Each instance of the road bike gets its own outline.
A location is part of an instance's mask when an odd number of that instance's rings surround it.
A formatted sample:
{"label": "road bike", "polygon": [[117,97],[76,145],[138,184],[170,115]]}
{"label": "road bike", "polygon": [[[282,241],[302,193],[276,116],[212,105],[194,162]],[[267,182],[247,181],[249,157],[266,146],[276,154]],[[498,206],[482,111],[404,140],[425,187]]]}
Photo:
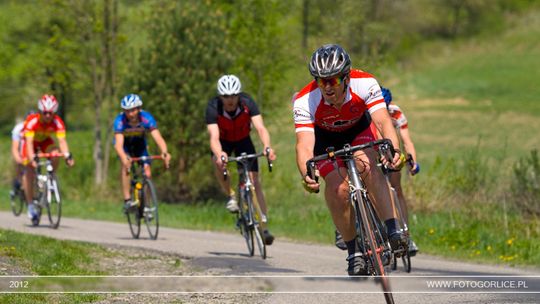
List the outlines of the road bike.
{"label": "road bike", "polygon": [[129,171],[131,175],[130,186],[130,192],[136,205],[125,212],[130,229],[133,238],[138,239],[140,235],[141,225],[141,221],[144,221],[151,239],[156,240],[158,235],[159,226],[158,202],[155,188],[151,180],[146,175],[144,169],[144,161],[151,160],[163,159],[162,155],[150,155],[152,156],[131,157],[132,165]]}
{"label": "road bike", "polygon": [[[390,180],[390,174],[401,171],[387,168],[381,164],[381,168],[389,187],[390,192],[394,200],[399,222],[402,231],[408,240],[409,234],[408,226],[405,219],[405,214],[401,207],[401,204],[396,189],[391,185]],[[393,270],[397,269],[397,262],[400,257],[403,263],[405,271],[410,274],[411,270],[411,257],[408,248],[403,247],[394,252],[391,269]],[[408,158],[406,162],[409,162]]]}
{"label": "road bike", "polygon": [[[237,157],[229,157],[225,160],[223,156],[221,160],[228,163],[236,161],[239,165],[238,171],[239,175],[237,191],[237,198],[239,210],[237,213],[237,220],[236,224],[245,240],[248,248],[249,255],[254,256],[254,240],[255,240],[262,259],[266,259],[267,254],[266,250],[266,246],[263,235],[264,226],[263,215],[255,195],[255,189],[248,171],[250,162],[255,161],[264,154],[262,153],[250,154],[243,153]],[[267,157],[269,170],[271,173],[273,165],[271,161]],[[225,178],[227,178],[227,171],[226,168],[223,172]],[[267,148],[266,155],[270,152]]]}
{"label": "road bike", "polygon": [[38,153],[35,158],[37,164],[36,171],[34,201],[37,201],[36,207],[37,217],[31,221],[34,226],[38,226],[40,222],[42,213],[44,209],[46,209],[50,224],[50,227],[55,229],[58,228],[60,222],[62,211],[62,204],[60,190],[58,180],[53,167],[52,159],[57,158],[64,158],[65,154],[52,152],[54,153]]}
{"label": "road bike", "polygon": [[13,185],[12,191],[11,189],[10,192],[10,203],[11,209],[13,213],[15,216],[19,216],[22,212],[24,208],[24,205],[26,205],[26,199],[24,190],[22,187],[21,182],[18,182],[22,180],[22,176],[23,176],[26,169],[27,168],[21,165],[22,168],[20,169],[18,174],[17,179],[18,186]]}
{"label": "road bike", "polygon": [[394,303],[389,280],[386,271],[385,266],[389,265],[393,255],[388,238],[385,225],[380,219],[377,214],[361,176],[356,166],[356,158],[354,152],[378,146],[380,150],[393,150],[391,142],[387,139],[382,139],[360,145],[352,146],[346,144],[342,149],[335,151],[333,147],[327,148],[327,153],[315,157],[307,161],[308,174],[316,181],[315,168],[317,162],[329,159],[336,160],[341,160],[346,164],[348,177],[350,202],[354,212],[357,246],[360,250],[367,263],[368,274],[377,277],[378,281],[382,283],[382,287],[385,299],[387,303]]}
{"label": "road bike", "polygon": [[[404,210],[402,210],[402,206],[398,196],[395,188],[391,184],[389,178],[389,174],[400,170],[394,170],[388,169],[383,167],[383,172],[388,183],[392,194],[396,203],[396,209],[398,213],[398,217],[401,228],[402,226],[402,231],[406,236],[409,240],[410,235],[406,219]],[[411,273],[411,256],[407,247],[406,250],[401,254],[401,258],[406,272]],[[414,161],[411,154],[408,154],[406,161],[408,167],[411,169],[414,167]],[[400,255],[396,254],[394,257],[392,264],[392,270],[397,270],[397,261]]]}

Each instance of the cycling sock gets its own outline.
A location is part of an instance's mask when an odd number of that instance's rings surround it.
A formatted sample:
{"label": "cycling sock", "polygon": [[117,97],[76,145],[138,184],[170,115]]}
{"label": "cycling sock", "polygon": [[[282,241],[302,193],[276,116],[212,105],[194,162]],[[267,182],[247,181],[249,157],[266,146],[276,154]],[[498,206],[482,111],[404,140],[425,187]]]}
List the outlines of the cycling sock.
{"label": "cycling sock", "polygon": [[129,199],[124,199],[124,203],[126,203],[132,200],[130,199],[132,198],[127,198]]}
{"label": "cycling sock", "polygon": [[350,255],[354,254],[357,250],[356,249],[356,241],[354,238],[353,240],[347,241],[345,243],[347,247],[348,253]]}
{"label": "cycling sock", "polygon": [[385,224],[387,228],[387,232],[389,236],[397,232],[399,225],[396,218],[392,218],[385,221]]}

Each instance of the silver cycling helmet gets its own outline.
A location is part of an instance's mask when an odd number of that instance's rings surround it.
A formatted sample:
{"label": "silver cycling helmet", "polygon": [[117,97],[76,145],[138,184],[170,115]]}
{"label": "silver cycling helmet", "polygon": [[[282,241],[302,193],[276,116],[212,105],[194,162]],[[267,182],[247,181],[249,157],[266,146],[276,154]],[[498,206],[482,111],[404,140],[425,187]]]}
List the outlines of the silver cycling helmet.
{"label": "silver cycling helmet", "polygon": [[218,80],[217,84],[217,88],[219,95],[232,95],[239,94],[241,91],[241,83],[238,77],[234,75],[224,75]]}
{"label": "silver cycling helmet", "polygon": [[121,101],[121,108],[125,110],[133,109],[134,108],[141,107],[143,104],[142,100],[139,95],[135,94],[127,94]]}
{"label": "silver cycling helmet", "polygon": [[336,44],[328,44],[322,46],[313,53],[309,65],[309,69],[312,76],[319,78],[326,78],[344,74],[350,72],[351,62],[349,54],[340,46]]}

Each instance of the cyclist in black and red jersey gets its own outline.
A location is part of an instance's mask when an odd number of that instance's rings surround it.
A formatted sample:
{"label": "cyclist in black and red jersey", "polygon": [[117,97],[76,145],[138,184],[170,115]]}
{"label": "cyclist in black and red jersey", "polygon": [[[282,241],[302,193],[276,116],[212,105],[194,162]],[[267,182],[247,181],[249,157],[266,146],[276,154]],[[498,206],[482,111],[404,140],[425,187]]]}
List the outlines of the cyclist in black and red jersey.
{"label": "cyclist in black and red jersey", "polygon": [[[222,157],[226,158],[233,153],[239,155],[244,152],[248,154],[256,153],[250,134],[252,124],[257,131],[264,148],[265,154],[268,147],[269,154],[267,155],[270,160],[275,160],[276,156],[270,145],[270,136],[265,126],[260,112],[254,100],[248,94],[241,92],[241,81],[234,75],[224,75],[218,81],[217,85],[218,95],[209,101],[206,111],[206,118],[207,128],[210,138],[210,146],[215,167],[215,174],[223,191],[228,197],[226,208],[231,212],[238,212],[238,204],[230,184],[230,179],[223,179],[223,171],[227,165],[222,161]],[[255,160],[249,169],[255,188],[256,196],[263,214],[262,222],[266,227],[267,221],[267,208],[261,185],[258,176],[258,164]],[[271,245],[274,238],[266,228],[263,232],[266,245]]]}
{"label": "cyclist in black and red jersey", "polygon": [[[369,113],[374,124],[384,137],[390,139],[395,147],[399,147],[399,141],[386,107],[379,84],[372,75],[363,71],[351,68],[351,61],[349,55],[340,45],[330,44],[321,47],[314,52],[310,61],[309,70],[314,79],[297,94],[293,101],[293,110],[296,133],[296,156],[298,168],[301,174],[304,187],[309,191],[318,191],[320,184],[307,174],[306,161],[317,155],[324,154],[327,147],[342,148],[345,144],[358,145],[373,141],[377,138],[370,126]],[[365,259],[355,244],[355,230],[352,209],[349,202],[349,186],[344,162],[329,160],[316,163],[318,173],[326,181],[325,196],[334,224],[342,235],[348,250],[348,275],[364,275],[368,273]],[[372,148],[355,153],[357,167],[374,201],[375,207],[386,225],[391,245],[393,249],[406,245],[406,238],[401,231],[397,219],[397,214],[391,203],[391,197],[383,174],[377,167],[377,154]],[[383,158],[383,163],[393,168],[400,166],[405,158],[397,148],[392,159]]]}

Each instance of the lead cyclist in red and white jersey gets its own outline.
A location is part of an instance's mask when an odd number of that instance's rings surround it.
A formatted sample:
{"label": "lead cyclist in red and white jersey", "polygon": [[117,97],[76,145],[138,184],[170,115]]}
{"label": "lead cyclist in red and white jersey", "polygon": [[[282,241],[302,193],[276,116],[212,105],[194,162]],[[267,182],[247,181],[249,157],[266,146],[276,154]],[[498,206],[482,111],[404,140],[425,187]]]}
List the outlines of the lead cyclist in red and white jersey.
{"label": "lead cyclist in red and white jersey", "polygon": [[[324,154],[327,147],[343,148],[345,144],[357,145],[375,141],[376,136],[370,126],[369,113],[375,125],[384,137],[390,139],[395,147],[399,147],[399,141],[384,102],[379,84],[373,76],[361,70],[351,69],[351,61],[347,52],[340,45],[330,44],[321,47],[313,53],[309,66],[310,73],[315,78],[297,94],[293,101],[293,109],[296,132],[296,154],[297,164],[305,188],[309,191],[317,191],[321,185],[307,174],[306,161],[317,155]],[[364,275],[368,273],[367,264],[355,244],[355,236],[354,218],[349,201],[349,187],[345,165],[339,161],[326,160],[317,164],[318,173],[325,179],[325,196],[334,224],[342,235],[347,247],[348,275]],[[397,248],[402,245],[406,245],[406,238],[400,230],[395,209],[383,174],[377,167],[377,153],[372,149],[355,152],[357,166],[374,200],[375,207],[386,225],[392,248]],[[393,159],[383,159],[383,163],[392,167],[398,167],[404,158],[397,149]]]}

